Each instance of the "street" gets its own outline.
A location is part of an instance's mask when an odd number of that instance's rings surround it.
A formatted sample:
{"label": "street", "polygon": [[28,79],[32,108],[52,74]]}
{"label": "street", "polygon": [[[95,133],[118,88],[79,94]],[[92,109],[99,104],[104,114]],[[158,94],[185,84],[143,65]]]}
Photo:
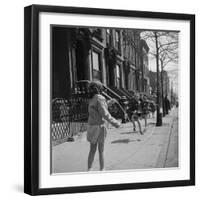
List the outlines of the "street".
{"label": "street", "polygon": [[[125,124],[121,127],[117,129],[109,126],[105,144],[105,170],[120,170],[143,169],[174,167],[178,167],[178,109],[174,107],[169,114],[163,118],[163,125],[159,127],[155,126],[156,117],[148,119],[148,124],[144,133],[144,135],[140,135],[139,132],[133,132],[133,126],[131,122]],[[87,172],[87,160],[89,149],[89,144],[86,139],[86,132],[83,132],[74,137],[75,141],[73,142],[68,142],[52,147],[52,173],[60,173],[83,172]],[[94,171],[99,171],[98,152],[97,150],[95,157],[93,168]],[[144,130],[144,120],[141,120],[142,127]]]}

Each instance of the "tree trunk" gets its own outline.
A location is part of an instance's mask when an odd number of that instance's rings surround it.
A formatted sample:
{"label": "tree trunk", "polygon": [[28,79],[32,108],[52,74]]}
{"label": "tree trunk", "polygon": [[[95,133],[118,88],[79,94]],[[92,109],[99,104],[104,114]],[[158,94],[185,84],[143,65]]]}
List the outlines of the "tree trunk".
{"label": "tree trunk", "polygon": [[157,76],[157,119],[156,126],[162,126],[162,114],[160,112],[160,85],[159,70],[159,54],[158,41],[157,32],[154,32],[155,37],[156,49],[156,60]]}

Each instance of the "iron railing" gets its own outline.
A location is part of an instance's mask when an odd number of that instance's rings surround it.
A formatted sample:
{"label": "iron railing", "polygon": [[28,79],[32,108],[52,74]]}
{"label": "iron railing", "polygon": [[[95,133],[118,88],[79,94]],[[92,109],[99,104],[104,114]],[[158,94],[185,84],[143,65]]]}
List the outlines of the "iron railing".
{"label": "iron railing", "polygon": [[58,99],[54,99],[52,102],[52,114],[51,131],[52,145],[54,146],[61,143],[68,141],[73,141],[73,137],[78,134],[87,130],[87,121],[88,115],[87,108],[88,102],[87,104],[87,99],[81,98],[77,96],[68,100],[60,98]]}

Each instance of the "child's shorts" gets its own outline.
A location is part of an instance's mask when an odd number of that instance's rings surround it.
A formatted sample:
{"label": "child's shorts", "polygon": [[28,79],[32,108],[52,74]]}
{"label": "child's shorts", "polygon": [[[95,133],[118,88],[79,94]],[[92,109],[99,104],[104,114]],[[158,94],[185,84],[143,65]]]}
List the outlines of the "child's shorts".
{"label": "child's shorts", "polygon": [[87,130],[87,140],[91,143],[95,144],[96,143],[104,143],[106,135],[107,135],[107,130],[104,124],[102,125],[88,125]]}

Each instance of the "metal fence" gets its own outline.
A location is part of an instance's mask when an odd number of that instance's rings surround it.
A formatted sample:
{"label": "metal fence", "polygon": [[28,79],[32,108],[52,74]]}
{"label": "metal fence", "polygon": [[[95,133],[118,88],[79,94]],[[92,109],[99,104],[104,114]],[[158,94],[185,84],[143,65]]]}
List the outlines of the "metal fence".
{"label": "metal fence", "polygon": [[86,131],[87,127],[88,111],[88,100],[82,96],[80,97],[77,95],[67,100],[61,98],[57,98],[52,101],[52,110],[51,131],[51,137],[52,145],[54,146],[62,143],[68,141],[73,141],[73,137],[81,132],[82,132]]}

